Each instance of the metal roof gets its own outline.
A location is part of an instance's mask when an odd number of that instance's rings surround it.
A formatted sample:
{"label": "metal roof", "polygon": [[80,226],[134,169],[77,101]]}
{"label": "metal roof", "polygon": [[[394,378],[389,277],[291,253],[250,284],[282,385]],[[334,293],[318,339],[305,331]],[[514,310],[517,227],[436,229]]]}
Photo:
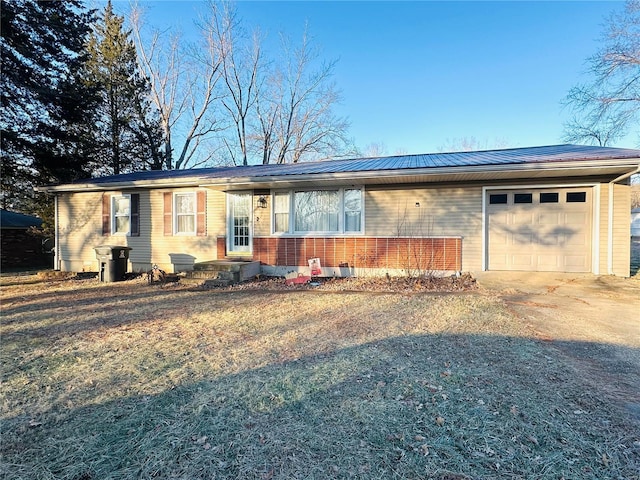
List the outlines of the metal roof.
{"label": "metal roof", "polygon": [[406,176],[414,170],[423,174],[430,170],[463,173],[467,170],[494,166],[502,170],[511,168],[518,169],[529,166],[535,168],[557,164],[576,162],[592,162],[608,160],[640,159],[640,150],[608,147],[602,147],[566,144],[561,145],[464,152],[420,154],[308,162],[293,164],[277,164],[177,170],[147,171],[81,180],[74,183],[106,188],[110,184],[143,183],[147,182],[167,184],[171,182],[179,183],[196,180],[203,184],[223,181],[230,185],[235,181],[246,183],[249,178],[253,183],[276,178],[283,179],[290,178],[292,182],[297,177],[308,179],[315,176],[326,178],[367,173],[376,174],[383,176],[401,173]]}

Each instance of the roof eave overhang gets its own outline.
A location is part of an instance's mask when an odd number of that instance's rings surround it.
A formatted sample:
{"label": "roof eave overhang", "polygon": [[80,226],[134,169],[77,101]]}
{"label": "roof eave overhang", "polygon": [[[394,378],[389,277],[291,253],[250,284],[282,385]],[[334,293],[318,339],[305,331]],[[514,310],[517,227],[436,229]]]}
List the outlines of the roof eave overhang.
{"label": "roof eave overhang", "polygon": [[511,179],[601,176],[615,178],[622,174],[639,171],[640,165],[637,160],[624,164],[607,162],[596,165],[590,161],[588,165],[550,164],[538,165],[476,166],[397,170],[356,172],[265,177],[252,177],[221,179],[207,183],[201,183],[200,186],[220,190],[235,190],[253,188],[285,188],[296,185],[318,185],[387,184],[452,182],[507,180]]}
{"label": "roof eave overhang", "polygon": [[182,178],[178,180],[169,178],[157,180],[76,184],[36,187],[36,191],[46,193],[81,192],[152,188],[204,187],[219,190],[236,190],[260,188],[285,188],[296,185],[302,186],[345,185],[353,184],[420,183],[477,181],[568,176],[574,177],[585,176],[609,176],[614,177],[639,170],[640,159],[636,159],[569,162],[554,162],[534,164],[522,164],[416,168],[413,169],[326,173],[314,173],[297,175],[228,177],[215,179],[211,179],[200,176]]}

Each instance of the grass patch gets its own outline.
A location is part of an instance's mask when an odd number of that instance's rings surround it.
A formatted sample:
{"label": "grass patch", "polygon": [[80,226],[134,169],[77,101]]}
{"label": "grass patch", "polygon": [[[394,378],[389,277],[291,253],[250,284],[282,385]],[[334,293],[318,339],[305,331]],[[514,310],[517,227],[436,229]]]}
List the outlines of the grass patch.
{"label": "grass patch", "polygon": [[134,478],[228,479],[359,478],[433,478],[443,480],[471,478],[566,478],[597,479],[638,478],[640,451],[637,423],[602,394],[580,380],[555,349],[532,338],[527,326],[515,319],[499,299],[481,294],[381,294],[326,292],[194,291],[173,286],[166,289],[137,282],[101,284],[93,280],[22,283],[2,287],[1,413],[2,435],[0,474],[3,478],[88,480]]}

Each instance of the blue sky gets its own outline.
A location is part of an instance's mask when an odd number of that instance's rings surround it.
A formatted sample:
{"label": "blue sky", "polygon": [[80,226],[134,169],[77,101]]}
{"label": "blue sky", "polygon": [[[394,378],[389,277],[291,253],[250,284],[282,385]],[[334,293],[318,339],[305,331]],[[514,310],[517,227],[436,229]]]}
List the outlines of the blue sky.
{"label": "blue sky", "polygon": [[[274,41],[282,31],[295,41],[299,39],[306,23],[324,59],[338,59],[334,79],[344,98],[337,112],[349,118],[356,145],[363,150],[369,143],[384,143],[388,152],[424,153],[441,150],[456,139],[473,137],[482,145],[518,147],[562,143],[562,126],[570,113],[560,104],[571,87],[586,79],[586,59],[598,49],[605,19],[610,13],[623,7],[623,2],[522,2],[518,1],[480,2],[403,2],[363,1],[348,2],[302,1],[273,2],[238,1],[237,10],[247,27],[257,26]],[[186,34],[191,30],[197,10],[205,7],[201,1],[142,1],[148,8],[148,22],[160,26],[178,25]],[[616,146],[635,147],[635,138],[629,137]],[[127,3],[119,2],[114,4],[118,11],[126,8]]]}

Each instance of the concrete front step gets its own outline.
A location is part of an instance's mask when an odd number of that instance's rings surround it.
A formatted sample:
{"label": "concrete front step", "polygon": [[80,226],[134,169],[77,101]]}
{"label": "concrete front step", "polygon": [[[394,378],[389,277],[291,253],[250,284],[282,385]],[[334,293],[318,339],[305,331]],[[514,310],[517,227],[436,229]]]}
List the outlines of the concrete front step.
{"label": "concrete front step", "polygon": [[203,283],[209,286],[226,286],[230,284],[239,283],[254,278],[260,274],[260,262],[255,261],[216,260],[212,261],[196,263],[193,271],[186,272],[183,280],[187,283]]}

